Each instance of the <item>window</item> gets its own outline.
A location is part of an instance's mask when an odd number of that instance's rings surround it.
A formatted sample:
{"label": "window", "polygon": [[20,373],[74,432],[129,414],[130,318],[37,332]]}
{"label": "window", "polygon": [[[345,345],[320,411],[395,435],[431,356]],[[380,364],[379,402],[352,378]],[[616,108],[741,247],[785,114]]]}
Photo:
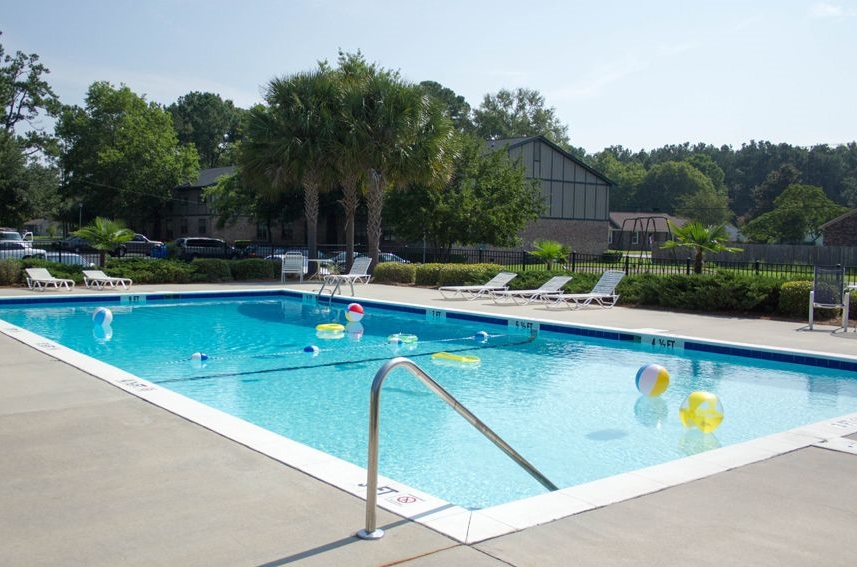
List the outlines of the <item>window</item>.
{"label": "window", "polygon": [[632,237],[631,244],[632,244],[636,245],[640,243],[640,233],[638,232],[634,232],[632,233]]}

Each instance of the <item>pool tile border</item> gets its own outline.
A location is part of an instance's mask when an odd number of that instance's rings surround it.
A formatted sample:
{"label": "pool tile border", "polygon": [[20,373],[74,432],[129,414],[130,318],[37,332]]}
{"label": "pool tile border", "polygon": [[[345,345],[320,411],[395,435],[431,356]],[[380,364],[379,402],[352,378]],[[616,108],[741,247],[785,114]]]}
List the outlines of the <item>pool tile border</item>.
{"label": "pool tile border", "polygon": [[[387,478],[379,477],[378,506],[388,511],[424,525],[463,543],[473,543],[651,493],[809,446],[824,446],[834,440],[857,432],[857,412],[738,444],[700,453],[670,462],[480,510],[469,511]],[[185,397],[16,326],[0,320],[0,332],[158,406],[358,497],[366,499],[366,470]],[[529,319],[545,331],[610,340],[642,342],[653,336],[667,337],[684,349],[853,371],[857,371],[857,358],[831,356],[818,353],[785,350],[654,333],[651,329],[633,331],[577,325],[564,325],[538,319]],[[314,294],[288,290],[236,290],[215,292],[164,292],[130,295],[145,296],[145,300],[210,299],[250,297],[293,297],[305,301]],[[440,311],[448,318],[490,325],[507,325],[511,318],[450,309],[438,310],[421,306],[360,299],[361,305],[420,315]],[[95,296],[71,295],[61,296],[0,298],[0,306],[69,303],[121,303],[128,293]],[[344,307],[358,299],[334,297],[329,304]]]}

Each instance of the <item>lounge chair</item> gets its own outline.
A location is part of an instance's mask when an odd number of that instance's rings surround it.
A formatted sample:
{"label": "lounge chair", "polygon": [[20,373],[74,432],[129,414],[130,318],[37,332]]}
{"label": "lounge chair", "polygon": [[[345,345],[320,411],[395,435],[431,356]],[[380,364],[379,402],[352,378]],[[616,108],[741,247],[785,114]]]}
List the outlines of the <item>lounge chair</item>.
{"label": "lounge chair", "polygon": [[570,276],[554,276],[538,288],[525,290],[496,290],[491,292],[491,296],[495,303],[503,303],[511,300],[518,304],[522,305],[538,301],[546,301],[557,295],[562,293],[561,288],[573,278]]}
{"label": "lounge chair", "polygon": [[287,275],[298,275],[301,284],[303,281],[303,276],[307,269],[308,262],[301,253],[287,253],[281,256],[281,282],[285,283]]}
{"label": "lounge chair", "polygon": [[564,306],[577,309],[594,304],[607,308],[613,307],[617,302],[619,295],[615,293],[615,289],[624,276],[624,272],[617,270],[607,270],[602,275],[598,281],[589,293],[559,294],[552,297],[548,306]]}
{"label": "lounge chair", "polygon": [[517,274],[510,272],[500,272],[485,284],[476,285],[442,286],[438,288],[442,296],[447,299],[459,298],[469,300],[473,300],[487,295],[494,291],[508,290],[508,284]]}
{"label": "lounge chair", "polygon": [[46,268],[25,268],[27,275],[26,280],[28,288],[43,291],[50,287],[54,287],[57,291],[61,286],[70,291],[74,288],[75,282],[70,279],[54,278]]}
{"label": "lounge chair", "polygon": [[355,258],[349,272],[345,274],[329,274],[324,276],[324,282],[318,293],[321,294],[325,287],[329,285],[334,286],[330,295],[335,295],[337,291],[340,291],[340,286],[344,283],[349,283],[351,290],[351,295],[354,296],[354,281],[362,281],[368,285],[371,276],[368,272],[372,259],[368,256],[360,256]]}
{"label": "lounge chair", "polygon": [[100,270],[83,270],[85,287],[89,288],[93,287],[100,290],[106,287],[115,288],[118,284],[124,289],[128,289],[134,282],[129,278],[113,277],[106,274]]}

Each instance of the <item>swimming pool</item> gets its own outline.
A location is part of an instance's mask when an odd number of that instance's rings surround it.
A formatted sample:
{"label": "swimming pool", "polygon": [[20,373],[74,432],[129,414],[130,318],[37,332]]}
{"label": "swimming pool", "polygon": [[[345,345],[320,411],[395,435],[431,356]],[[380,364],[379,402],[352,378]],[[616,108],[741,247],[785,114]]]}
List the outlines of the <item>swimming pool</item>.
{"label": "swimming pool", "polygon": [[[411,357],[558,486],[573,486],[856,411],[855,363],[847,361],[825,368],[813,357],[744,352],[760,359],[735,359],[735,349],[689,341],[662,345],[633,333],[583,330],[560,325],[367,302],[362,334],[348,333],[341,339],[319,339],[315,325],[344,320],[345,302],[333,302],[331,311],[316,304],[314,296],[244,294],[236,298],[169,296],[114,296],[112,337],[108,341],[90,321],[96,303],[66,300],[47,306],[3,305],[0,318],[123,369],[142,378],[360,466],[365,466],[369,383],[382,362],[397,354]],[[411,377],[404,372],[391,375],[385,387],[382,406],[381,474],[471,510],[544,493],[544,489]],[[684,429],[677,417],[678,407],[691,390],[715,391],[725,407],[726,418],[719,429],[708,435]],[[641,397],[634,387],[634,374],[641,365],[656,361],[671,372],[671,387],[660,398]],[[431,355],[440,351],[479,355],[479,365],[437,364]],[[417,344],[392,348],[387,337],[398,332],[419,336]],[[193,352],[206,352],[209,360],[195,365],[190,359]],[[491,335],[485,344],[473,339],[479,330]],[[303,351],[310,344],[320,347],[317,357]]]}

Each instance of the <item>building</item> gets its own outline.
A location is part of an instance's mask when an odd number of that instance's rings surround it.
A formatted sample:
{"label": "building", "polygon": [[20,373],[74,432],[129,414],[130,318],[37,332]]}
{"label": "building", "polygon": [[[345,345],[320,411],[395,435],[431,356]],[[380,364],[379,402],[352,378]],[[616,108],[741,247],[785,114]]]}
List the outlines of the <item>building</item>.
{"label": "building", "polygon": [[824,246],[857,246],[857,209],[853,209],[835,218],[820,226]]}
{"label": "building", "polygon": [[543,136],[532,136],[523,138],[495,140],[487,142],[494,149],[506,148],[512,160],[518,159],[523,166],[527,177],[539,181],[546,209],[540,218],[526,227],[521,235],[525,248],[538,239],[550,239],[566,244],[575,251],[586,253],[600,253],[608,248],[610,191],[614,183]]}
{"label": "building", "polygon": [[646,212],[611,212],[609,216],[610,224],[610,233],[608,239],[610,248],[618,250],[650,250],[662,244],[673,237],[668,222],[680,227],[685,224],[687,220],[669,215]]}

